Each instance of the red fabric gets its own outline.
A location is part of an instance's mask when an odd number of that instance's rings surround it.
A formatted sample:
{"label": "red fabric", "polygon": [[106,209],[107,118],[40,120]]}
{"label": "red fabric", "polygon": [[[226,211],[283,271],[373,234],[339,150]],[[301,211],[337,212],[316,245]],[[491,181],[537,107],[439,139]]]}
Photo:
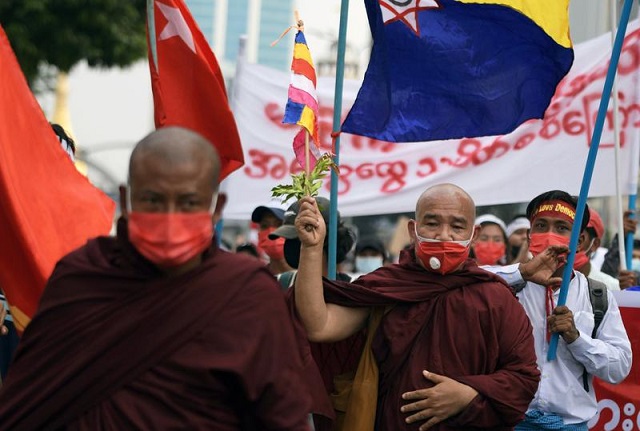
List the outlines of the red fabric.
{"label": "red fabric", "polygon": [[[214,246],[204,254],[202,264],[188,273],[171,278],[164,277],[126,242],[126,224],[120,221],[118,239],[100,237],[61,260],[50,280],[37,313],[24,335],[0,395],[0,422],[2,429],[25,430],[66,428],[77,430],[118,429],[213,429],[221,431],[254,430],[308,430],[309,399],[299,386],[300,366],[290,320],[277,282],[259,262],[246,256],[223,252]],[[241,428],[240,421],[253,419],[253,426]]]}
{"label": "red fabric", "polygon": [[[509,430],[524,417],[525,412],[536,391],[539,379],[530,321],[511,290],[496,276],[480,269],[470,259],[459,272],[443,276],[426,271],[416,263],[414,251],[403,251],[399,264],[382,268],[360,278],[351,284],[325,281],[325,299],[330,302],[352,307],[394,305],[393,309],[386,315],[374,339],[373,348],[380,370],[379,397],[376,430],[417,430],[422,423],[407,425],[404,421],[407,415],[401,413],[402,393],[432,386],[421,374],[423,369],[453,378],[476,389],[480,394],[461,414],[431,428],[435,431],[472,429]],[[315,411],[324,411],[327,403],[317,392],[318,370],[307,364],[307,383],[315,388]]]}
{"label": "red fabric", "polygon": [[630,406],[640,406],[640,356],[637,352],[640,352],[640,307],[625,306],[621,305],[620,310],[631,344],[632,349],[634,353],[631,371],[624,381],[618,384],[610,384],[597,378],[593,378],[593,384],[599,404],[598,408],[599,413],[592,421],[592,425],[590,429],[596,431],[613,430],[636,429],[633,424],[637,424],[640,419],[640,413],[637,408],[631,410]]}
{"label": "red fabric", "polygon": [[[222,161],[221,180],[244,164],[244,159],[239,134],[227,98],[224,80],[217,61],[208,43],[195,22],[183,0],[154,0],[152,14],[154,18],[153,25],[148,22],[149,54],[149,61],[154,102],[154,115],[157,128],[174,125],[185,127],[201,134],[214,144]],[[192,39],[195,53],[181,35],[166,36],[172,34],[171,30],[176,28],[184,31],[183,37]],[[173,18],[170,22],[163,14],[168,10]],[[150,34],[152,27],[156,31]]]}
{"label": "red fabric", "polygon": [[15,324],[21,331],[35,312],[46,281],[58,260],[67,253],[83,244],[90,238],[108,233],[112,225],[115,203],[95,187],[77,170],[59,142],[30,91],[4,32],[0,27],[0,130],[0,225],[2,229],[0,240],[0,286],[4,291],[11,305]]}

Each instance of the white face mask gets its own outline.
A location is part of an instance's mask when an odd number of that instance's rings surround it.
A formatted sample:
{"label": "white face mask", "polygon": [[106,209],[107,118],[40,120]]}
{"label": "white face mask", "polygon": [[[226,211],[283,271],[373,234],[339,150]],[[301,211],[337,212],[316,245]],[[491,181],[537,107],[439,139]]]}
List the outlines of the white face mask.
{"label": "white face mask", "polygon": [[632,261],[631,269],[636,272],[640,272],[640,259],[636,258],[635,257]]}
{"label": "white face mask", "polygon": [[383,266],[383,258],[379,256],[356,256],[355,261],[355,267],[358,272],[367,273],[371,272]]}

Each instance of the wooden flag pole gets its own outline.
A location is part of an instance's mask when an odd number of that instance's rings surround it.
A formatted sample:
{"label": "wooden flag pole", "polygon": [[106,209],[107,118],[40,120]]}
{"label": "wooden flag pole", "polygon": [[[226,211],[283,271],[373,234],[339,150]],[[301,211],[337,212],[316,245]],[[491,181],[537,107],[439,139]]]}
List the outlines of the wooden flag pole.
{"label": "wooden flag pole", "polygon": [[311,171],[310,166],[310,136],[309,131],[305,129],[305,170],[307,177],[307,181],[310,181],[310,175]]}

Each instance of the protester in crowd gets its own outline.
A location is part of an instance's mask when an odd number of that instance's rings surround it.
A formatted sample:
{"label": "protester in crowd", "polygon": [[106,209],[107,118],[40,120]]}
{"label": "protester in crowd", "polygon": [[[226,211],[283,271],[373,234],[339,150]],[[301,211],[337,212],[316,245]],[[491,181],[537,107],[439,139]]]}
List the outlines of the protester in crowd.
{"label": "protester in crowd", "polygon": [[277,275],[292,270],[291,266],[288,265],[284,256],[284,238],[276,238],[272,239],[268,236],[283,224],[284,216],[284,209],[271,206],[257,206],[254,210],[251,216],[252,222],[258,224],[258,248],[264,252],[268,257],[269,261],[267,265],[272,274]]}
{"label": "protester in crowd", "polygon": [[[379,326],[368,330],[373,336],[371,350],[379,370],[379,382],[372,382],[366,395],[374,399],[364,405],[359,402],[357,408],[375,417],[375,430],[421,429],[440,430],[467,429],[508,429],[520,421],[537,387],[539,372],[536,366],[531,326],[523,309],[503,280],[477,267],[474,261],[468,259],[469,245],[478,235],[474,226],[475,206],[470,196],[456,185],[444,184],[427,189],[417,200],[415,219],[408,222],[408,231],[415,247],[401,253],[399,264],[385,266],[350,283],[322,280],[323,250],[325,222],[313,200],[306,198],[301,201],[296,227],[301,243],[299,274],[295,286],[295,306],[311,342],[334,342],[361,331],[369,319],[382,318]],[[316,405],[322,405],[321,394],[316,390]],[[314,377],[311,366],[305,374],[307,380]]]}
{"label": "protester in crowd", "polygon": [[[576,212],[577,200],[565,192],[556,190],[541,194],[532,200],[527,207],[527,215],[531,222],[529,249],[534,256],[534,260],[547,259],[551,277],[549,283],[540,284],[528,279],[527,263],[504,268],[497,272],[514,286],[518,286],[518,267],[526,283],[517,289],[517,298],[524,307],[532,323],[538,364],[542,377],[536,394],[529,407],[524,420],[515,430],[545,430],[549,429],[587,431],[587,422],[597,413],[597,403],[592,382],[594,376],[610,383],[620,383],[628,374],[631,367],[631,347],[615,297],[605,288],[608,306],[595,334],[594,306],[591,301],[588,280],[582,273],[574,271],[569,286],[565,305],[557,306],[560,285],[565,259],[552,249],[560,245],[567,252]],[[556,359],[551,361],[546,360],[551,333],[560,334]],[[582,244],[592,236],[584,233],[590,222],[590,212],[587,206],[584,214],[579,245],[580,250],[589,250]],[[590,226],[598,226],[597,221]]]}
{"label": "protester in crowd", "polygon": [[503,221],[499,218],[491,214],[485,214],[476,218],[475,225],[480,227],[477,237],[471,244],[472,257],[477,261],[478,265],[502,265],[506,264],[506,246],[507,242],[506,227]]}
{"label": "protester in crowd", "polygon": [[260,259],[260,254],[257,248],[254,244],[250,243],[244,243],[237,246],[235,251],[236,253],[245,254],[252,257]]}
{"label": "protester in crowd", "polygon": [[[636,269],[634,271],[632,259],[632,267],[625,270],[621,269],[619,250],[619,244],[618,235],[616,234],[613,239],[609,248],[604,258],[601,269],[602,272],[618,279],[620,288],[623,289],[638,285],[638,277],[640,277],[640,259],[637,263]],[[625,211],[623,218],[623,229],[625,236],[631,233],[635,234],[637,226],[637,221],[634,212],[630,211]],[[634,239],[634,248],[640,250],[640,244],[636,245]]]}
{"label": "protester in crowd", "polygon": [[382,241],[377,236],[369,235],[362,238],[356,243],[355,254],[355,274],[365,274],[373,271],[383,266],[387,263],[388,257],[387,251]]}
{"label": "protester in crowd", "polygon": [[6,378],[13,355],[19,343],[19,337],[16,329],[4,294],[0,290],[0,381],[2,381]]}
{"label": "protester in crowd", "polygon": [[530,223],[525,214],[517,215],[507,224],[506,233],[508,239],[507,248],[507,263],[511,264],[523,262],[529,260],[528,251],[527,233],[530,228]]}
{"label": "protester in crowd", "polygon": [[[300,240],[295,225],[295,220],[300,209],[299,202],[295,202],[285,211],[282,225],[278,228],[269,234],[269,238],[273,240],[284,239],[284,255],[286,262],[293,270],[282,274],[278,277],[282,287],[286,289],[294,285],[297,271],[300,259]],[[336,263],[339,264],[344,261],[354,245],[355,237],[353,230],[346,226],[343,222],[339,212],[337,212],[337,234]],[[316,197],[315,200],[320,210],[326,226],[329,226],[330,214],[330,200],[324,197]],[[328,276],[328,236],[324,243],[323,247],[322,276]],[[338,272],[337,279],[343,281],[350,281],[352,277],[346,273]]]}
{"label": "protester in crowd", "polygon": [[8,334],[8,329],[5,324],[6,315],[6,311],[5,307],[3,303],[0,303],[0,336],[4,336]]}
{"label": "protester in crowd", "polygon": [[56,266],[44,292],[39,309],[24,334],[0,398],[0,421],[3,429],[19,430],[52,429],[94,430],[99,429],[215,429],[308,430],[309,395],[299,387],[301,365],[285,303],[272,275],[257,260],[220,250],[213,240],[213,225],[220,219],[226,196],[218,193],[220,161],[212,145],[198,134],[175,126],[154,131],[137,145],[131,154],[128,188],[121,187],[122,218],[118,222],[117,237],[98,237],[62,259]]}
{"label": "protester in crowd", "polygon": [[620,290],[620,286],[618,280],[602,272],[593,265],[591,261],[591,255],[600,247],[601,239],[604,235],[605,231],[603,222],[598,212],[594,209],[590,207],[590,218],[587,226],[581,234],[582,236],[575,258],[574,265],[575,269],[591,279],[600,281],[606,285],[609,290]]}

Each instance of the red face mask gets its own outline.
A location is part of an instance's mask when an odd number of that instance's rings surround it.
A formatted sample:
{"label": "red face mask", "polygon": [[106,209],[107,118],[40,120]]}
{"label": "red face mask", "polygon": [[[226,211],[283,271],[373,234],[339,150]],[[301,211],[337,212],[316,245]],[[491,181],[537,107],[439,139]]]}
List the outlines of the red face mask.
{"label": "red face mask", "polygon": [[471,240],[461,241],[443,241],[424,238],[419,235],[416,229],[416,236],[418,240],[415,249],[416,255],[422,263],[425,269],[444,275],[455,271],[465,262],[469,254],[469,245]]}
{"label": "red face mask", "polygon": [[268,235],[276,230],[275,226],[258,232],[258,240],[259,238],[258,247],[261,249],[268,255],[271,260],[279,260],[284,259],[284,246],[285,238],[280,237],[274,240],[269,239]]}
{"label": "red face mask", "polygon": [[208,212],[186,213],[157,213],[129,212],[128,217],[128,230],[129,240],[142,255],[159,267],[170,268],[180,266],[206,250],[212,244],[213,230],[212,214]]}
{"label": "red face mask", "polygon": [[535,256],[539,254],[545,250],[548,246],[554,245],[569,246],[570,238],[560,235],[552,233],[535,233],[530,235],[529,251]]}
{"label": "red face mask", "polygon": [[[574,263],[574,269],[578,269],[582,267],[587,264],[590,260],[590,257],[588,256],[586,251],[581,251],[576,253]],[[587,251],[589,251],[593,244],[594,240],[593,238],[587,249]]]}
{"label": "red face mask", "polygon": [[506,244],[502,242],[486,241],[476,242],[473,247],[477,263],[480,265],[494,265],[498,263],[499,259],[505,255],[506,251]]}

